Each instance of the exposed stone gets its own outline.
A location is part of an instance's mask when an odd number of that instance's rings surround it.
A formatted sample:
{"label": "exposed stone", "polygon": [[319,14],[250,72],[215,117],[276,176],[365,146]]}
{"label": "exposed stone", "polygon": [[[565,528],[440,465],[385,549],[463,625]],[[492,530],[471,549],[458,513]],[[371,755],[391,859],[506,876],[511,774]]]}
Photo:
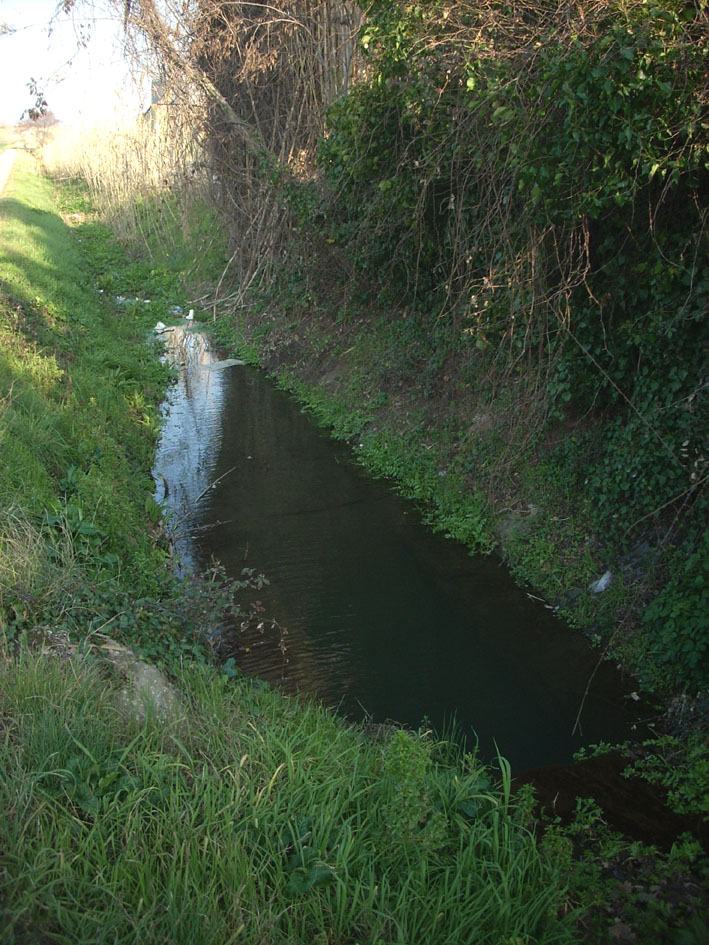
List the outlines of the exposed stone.
{"label": "exposed stone", "polygon": [[575,586],[565,591],[560,597],[555,600],[553,605],[554,609],[568,609],[574,606],[578,600],[584,593],[582,588]]}
{"label": "exposed stone", "polygon": [[164,722],[175,721],[184,715],[182,704],[174,687],[163,673],[154,666],[138,658],[130,649],[108,639],[96,649],[100,655],[124,678],[125,683],[118,695],[117,704],[132,720],[141,723],[148,717]]}
{"label": "exposed stone", "polygon": [[634,576],[640,576],[646,572],[651,564],[651,560],[654,555],[654,549],[648,540],[644,540],[631,548],[626,554],[619,557],[617,562],[619,569]]}
{"label": "exposed stone", "polygon": [[120,679],[121,685],[117,692],[116,702],[120,710],[129,718],[139,723],[151,718],[165,723],[176,721],[184,717],[185,712],[176,689],[164,674],[156,667],[142,660],[129,648],[106,636],[93,637],[103,642],[80,645],[71,642],[65,631],[52,630],[49,626],[38,626],[27,633],[27,641],[31,647],[39,651],[44,655],[62,659],[81,660],[91,654],[103,664],[109,666],[112,674]]}

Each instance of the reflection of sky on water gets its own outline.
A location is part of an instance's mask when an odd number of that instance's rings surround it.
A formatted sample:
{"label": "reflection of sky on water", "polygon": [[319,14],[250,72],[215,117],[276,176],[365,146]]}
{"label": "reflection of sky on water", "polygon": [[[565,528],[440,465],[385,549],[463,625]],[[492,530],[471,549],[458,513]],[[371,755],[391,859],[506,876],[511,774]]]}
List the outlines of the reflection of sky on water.
{"label": "reflection of sky on water", "polygon": [[216,475],[215,470],[222,437],[224,372],[209,370],[208,366],[217,359],[204,335],[178,327],[164,335],[166,342],[165,358],[179,369],[178,382],[171,388],[163,409],[164,425],[154,464],[154,474],[156,481],[156,500],[165,502],[176,533],[175,547],[183,569],[191,569],[197,566],[191,534],[195,515]]}

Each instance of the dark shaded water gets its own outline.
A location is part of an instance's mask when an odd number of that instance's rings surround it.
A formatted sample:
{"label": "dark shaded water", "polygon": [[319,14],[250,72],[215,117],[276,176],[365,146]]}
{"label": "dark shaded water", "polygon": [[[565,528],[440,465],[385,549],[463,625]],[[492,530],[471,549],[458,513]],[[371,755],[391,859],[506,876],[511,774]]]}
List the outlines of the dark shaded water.
{"label": "dark shaded water", "polygon": [[516,585],[495,557],[471,557],[461,545],[435,535],[418,522],[414,507],[394,495],[387,484],[369,479],[352,461],[349,450],[315,427],[289,396],[276,389],[260,372],[241,366],[210,368],[211,354],[196,337],[176,344],[188,361],[174,390],[156,463],[159,500],[168,482],[167,501],[190,533],[178,541],[178,551],[187,567],[202,567],[215,555],[235,578],[246,564],[266,574],[271,583],[258,594],[268,613],[288,629],[288,663],[285,669],[275,636],[246,651],[235,642],[234,654],[243,670],[293,691],[312,692],[350,716],[372,715],[374,722],[392,719],[415,726],[427,719],[437,727],[454,716],[464,731],[477,733],[483,755],[491,757],[496,743],[516,769],[566,761],[582,743],[629,738],[635,706],[615,669],[605,663],[595,674],[581,716],[582,735],[571,733],[597,658],[582,639]]}

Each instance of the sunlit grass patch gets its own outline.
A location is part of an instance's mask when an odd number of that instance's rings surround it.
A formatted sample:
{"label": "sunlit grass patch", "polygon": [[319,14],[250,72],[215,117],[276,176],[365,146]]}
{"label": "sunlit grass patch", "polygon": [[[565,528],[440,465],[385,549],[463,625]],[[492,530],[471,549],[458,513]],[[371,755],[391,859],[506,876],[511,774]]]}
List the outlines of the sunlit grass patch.
{"label": "sunlit grass patch", "polygon": [[[0,207],[0,436],[4,469],[0,484],[0,506],[20,512],[33,527],[55,529],[46,518],[62,515],[73,541],[81,537],[82,567],[107,572],[113,570],[153,586],[163,570],[162,555],[158,555],[143,523],[145,501],[154,489],[148,472],[159,427],[159,402],[170,375],[146,340],[154,315],[151,311],[117,312],[112,297],[104,298],[95,286],[95,273],[108,258],[118,276],[132,265],[123,252],[112,247],[109,231],[94,227],[85,245],[81,232],[73,231],[57,212],[49,182],[38,178],[30,157],[21,154]],[[100,547],[101,555],[87,555]]]}

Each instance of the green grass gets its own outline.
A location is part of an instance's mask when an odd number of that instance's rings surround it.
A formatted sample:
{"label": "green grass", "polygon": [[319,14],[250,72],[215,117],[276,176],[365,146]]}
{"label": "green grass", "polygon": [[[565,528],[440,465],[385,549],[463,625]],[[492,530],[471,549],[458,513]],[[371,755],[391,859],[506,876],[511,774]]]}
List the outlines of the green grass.
{"label": "green grass", "polygon": [[557,918],[565,899],[565,881],[510,804],[508,772],[501,789],[492,788],[488,773],[471,758],[457,759],[426,735],[397,732],[375,742],[322,708],[292,700],[242,677],[231,681],[206,667],[186,666],[178,682],[185,710],[182,721],[128,727],[116,708],[113,691],[90,658],[79,664],[22,652],[18,660],[0,667],[0,766],[5,773],[0,786],[0,894],[3,942],[140,943],[329,943],[558,943],[574,941],[570,919]]}
{"label": "green grass", "polygon": [[[0,443],[4,464],[0,485],[1,535],[7,543],[21,520],[20,530],[44,527],[47,541],[51,535],[67,538],[86,567],[101,578],[123,576],[141,589],[156,588],[164,570],[164,556],[145,526],[145,502],[153,491],[150,467],[159,426],[159,404],[170,375],[145,339],[160,310],[153,305],[121,311],[107,294],[100,294],[96,280],[105,269],[129,276],[132,262],[112,243],[108,231],[90,221],[70,228],[54,204],[51,183],[36,176],[31,158],[21,155],[0,205]],[[12,589],[5,579],[0,586],[0,621],[7,618]]]}

